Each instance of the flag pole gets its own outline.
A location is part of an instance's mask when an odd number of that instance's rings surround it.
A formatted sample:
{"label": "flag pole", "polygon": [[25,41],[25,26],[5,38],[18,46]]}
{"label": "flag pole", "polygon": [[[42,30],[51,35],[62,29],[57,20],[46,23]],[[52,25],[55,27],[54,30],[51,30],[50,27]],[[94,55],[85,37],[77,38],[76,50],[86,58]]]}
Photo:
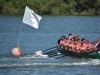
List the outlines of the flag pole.
{"label": "flag pole", "polygon": [[20,27],[20,29],[18,37],[17,47],[19,47],[20,43],[20,37],[22,29],[23,22]]}
{"label": "flag pole", "polygon": [[20,37],[22,28],[23,22],[20,27],[20,31],[18,36],[18,40],[17,47],[13,48],[12,51],[12,55],[15,56],[21,56],[22,55],[22,51],[20,47],[19,48],[20,41]]}

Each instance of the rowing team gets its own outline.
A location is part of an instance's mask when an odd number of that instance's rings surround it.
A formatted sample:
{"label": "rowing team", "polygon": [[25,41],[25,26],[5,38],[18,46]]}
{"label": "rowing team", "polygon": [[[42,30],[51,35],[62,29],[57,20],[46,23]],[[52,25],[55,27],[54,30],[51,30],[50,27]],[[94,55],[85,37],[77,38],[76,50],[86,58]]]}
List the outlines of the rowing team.
{"label": "rowing team", "polygon": [[97,40],[99,41],[89,43],[89,40],[88,40],[84,38],[81,39],[81,41],[79,37],[78,39],[79,34],[74,36],[71,35],[73,34],[69,34],[67,39],[65,36],[61,36],[63,37],[58,41],[58,45],[61,49],[62,48],[66,50],[69,50],[75,52],[81,53],[93,51],[98,50],[100,49],[100,39]]}

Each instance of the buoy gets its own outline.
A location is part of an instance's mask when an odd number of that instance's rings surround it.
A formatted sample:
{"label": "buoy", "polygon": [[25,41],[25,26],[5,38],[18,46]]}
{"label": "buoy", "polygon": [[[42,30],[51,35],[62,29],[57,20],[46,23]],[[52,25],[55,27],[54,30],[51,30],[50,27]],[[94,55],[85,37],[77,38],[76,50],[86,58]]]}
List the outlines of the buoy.
{"label": "buoy", "polygon": [[22,51],[20,47],[16,47],[12,49],[12,55],[15,56],[21,56],[22,55]]}

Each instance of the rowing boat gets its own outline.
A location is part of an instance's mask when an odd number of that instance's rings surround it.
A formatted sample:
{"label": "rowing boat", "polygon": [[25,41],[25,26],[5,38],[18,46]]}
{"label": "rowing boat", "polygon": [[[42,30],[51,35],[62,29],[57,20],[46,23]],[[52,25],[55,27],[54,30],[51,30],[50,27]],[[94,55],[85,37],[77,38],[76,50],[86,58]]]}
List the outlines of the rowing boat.
{"label": "rowing boat", "polygon": [[[80,51],[82,50],[78,51],[73,49],[72,51],[72,49],[68,50],[62,45],[59,45],[59,42],[58,45],[59,46],[53,47],[51,48],[43,51],[43,55],[44,54],[48,55],[48,57],[54,57],[55,59],[55,57],[59,58],[60,55],[60,57],[67,56],[68,56],[80,58],[87,58],[100,59],[100,38],[99,40],[94,46],[93,50],[91,50],[91,51],[87,49],[83,51],[84,50]],[[69,49],[69,48],[68,47],[68,49]]]}
{"label": "rowing boat", "polygon": [[59,58],[63,57],[68,56],[79,58],[88,58],[99,59],[100,61],[100,49],[98,50],[87,52],[80,53],[71,51],[70,50],[66,50],[62,48],[58,47],[54,47],[43,51],[43,55],[46,55],[44,54],[48,55],[49,58],[53,57],[54,58]]}
{"label": "rowing boat", "polygon": [[80,58],[87,58],[100,59],[100,50],[93,51],[81,53],[74,52],[69,50],[66,50],[61,48],[60,47],[59,52],[65,56],[68,56]]}

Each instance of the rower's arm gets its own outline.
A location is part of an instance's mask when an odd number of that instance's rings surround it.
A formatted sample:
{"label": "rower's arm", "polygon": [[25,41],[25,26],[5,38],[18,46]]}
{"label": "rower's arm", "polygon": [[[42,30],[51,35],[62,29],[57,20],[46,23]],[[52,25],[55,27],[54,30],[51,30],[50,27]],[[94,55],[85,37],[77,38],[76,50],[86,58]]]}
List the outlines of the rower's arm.
{"label": "rower's arm", "polygon": [[77,37],[81,35],[79,34],[78,34],[73,37]]}

